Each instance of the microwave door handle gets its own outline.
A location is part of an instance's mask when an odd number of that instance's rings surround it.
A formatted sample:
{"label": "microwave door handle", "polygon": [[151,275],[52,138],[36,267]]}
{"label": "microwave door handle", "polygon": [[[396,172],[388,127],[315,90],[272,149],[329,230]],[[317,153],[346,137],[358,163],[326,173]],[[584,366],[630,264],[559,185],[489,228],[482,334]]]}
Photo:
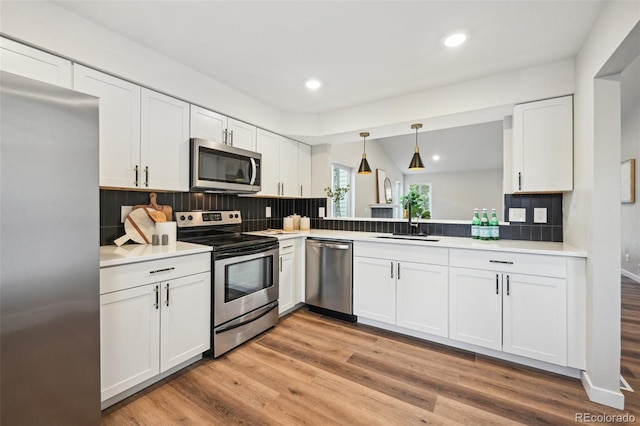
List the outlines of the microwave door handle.
{"label": "microwave door handle", "polygon": [[254,158],[250,158],[252,168],[251,177],[249,184],[252,185],[254,184],[256,178],[257,170],[256,162]]}

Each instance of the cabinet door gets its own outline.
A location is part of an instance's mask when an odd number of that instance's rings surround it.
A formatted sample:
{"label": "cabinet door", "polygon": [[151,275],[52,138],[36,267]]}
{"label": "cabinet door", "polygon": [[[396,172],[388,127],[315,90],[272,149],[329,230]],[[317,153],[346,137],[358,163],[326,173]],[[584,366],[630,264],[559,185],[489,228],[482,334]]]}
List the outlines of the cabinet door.
{"label": "cabinet door", "polygon": [[228,141],[231,146],[252,151],[256,151],[256,127],[246,123],[228,117],[228,125],[227,129],[228,135]]}
{"label": "cabinet door", "polygon": [[298,177],[298,142],[287,138],[280,138],[279,169],[281,186],[281,195],[290,196],[299,196]]}
{"label": "cabinet door", "polygon": [[106,294],[100,296],[101,310],[101,399],[103,401],[144,381],[151,378],[159,373],[160,318],[158,285],[152,284]]}
{"label": "cabinet door", "polygon": [[573,187],[573,113],[572,96],[566,96],[547,100],[516,105],[514,109],[513,126],[513,184],[514,192],[526,192],[571,191]]}
{"label": "cabinet door", "polygon": [[353,283],[354,287],[354,314],[366,318],[392,324],[396,323],[396,281],[395,274],[396,262],[390,260],[360,257],[354,257],[353,261],[354,269],[354,279]]}
{"label": "cabinet door", "polygon": [[72,88],[72,65],[70,61],[10,40],[0,37],[0,69],[15,74],[43,82],[67,88]]}
{"label": "cabinet door", "polygon": [[217,142],[225,142],[224,137],[224,132],[227,127],[227,117],[212,111],[194,105],[190,105],[190,138],[199,138]]}
{"label": "cabinet door", "polygon": [[450,268],[449,299],[449,338],[501,351],[502,345],[502,274],[493,272],[480,270],[459,268]]}
{"label": "cabinet door", "polygon": [[210,349],[211,335],[211,275],[209,271],[205,273],[196,274],[161,283],[161,327],[160,372],[164,371]]}
{"label": "cabinet door", "polygon": [[280,262],[279,267],[279,313],[282,313],[294,307],[295,305],[294,278],[294,253],[289,253],[280,255],[279,262]]}
{"label": "cabinet door", "polygon": [[188,191],[189,177],[189,104],[168,96],[143,88],[142,93],[141,118],[141,147],[142,187],[163,190]]}
{"label": "cabinet door", "polygon": [[566,280],[555,278],[513,274],[505,276],[503,292],[504,310],[503,337],[503,351],[561,365],[567,365],[567,319],[566,296]]}
{"label": "cabinet door", "polygon": [[302,197],[311,197],[311,169],[312,165],[311,156],[311,146],[307,145],[303,143],[298,144],[299,151],[298,156],[299,162],[298,167],[298,171],[300,191],[299,195]]}
{"label": "cabinet door", "polygon": [[134,188],[142,186],[140,164],[140,102],[141,88],[136,85],[100,72],[80,65],[74,65],[74,89],[99,98],[100,168],[100,185],[110,187]]}
{"label": "cabinet door", "polygon": [[397,262],[397,325],[408,328],[448,338],[448,267],[443,266],[406,262]]}
{"label": "cabinet door", "polygon": [[260,129],[257,130],[257,152],[262,153],[261,166],[261,188],[260,195],[279,195],[279,189],[280,177],[279,164],[280,158],[279,154],[280,146],[280,136]]}

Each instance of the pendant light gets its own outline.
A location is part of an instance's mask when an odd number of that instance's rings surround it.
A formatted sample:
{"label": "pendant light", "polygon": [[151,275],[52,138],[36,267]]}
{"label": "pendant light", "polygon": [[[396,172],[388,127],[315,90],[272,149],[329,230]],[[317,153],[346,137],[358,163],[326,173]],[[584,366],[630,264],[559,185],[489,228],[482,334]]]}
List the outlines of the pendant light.
{"label": "pendant light", "polygon": [[422,128],[422,123],[411,124],[411,128],[416,130],[416,142],[414,154],[411,161],[409,166],[409,170],[422,170],[425,168],[420,156],[419,152],[418,139],[418,129]]}
{"label": "pendant light", "polygon": [[368,162],[366,158],[366,137],[370,136],[369,132],[361,132],[359,137],[363,137],[363,150],[362,159],[358,170],[358,174],[371,174],[372,172]]}

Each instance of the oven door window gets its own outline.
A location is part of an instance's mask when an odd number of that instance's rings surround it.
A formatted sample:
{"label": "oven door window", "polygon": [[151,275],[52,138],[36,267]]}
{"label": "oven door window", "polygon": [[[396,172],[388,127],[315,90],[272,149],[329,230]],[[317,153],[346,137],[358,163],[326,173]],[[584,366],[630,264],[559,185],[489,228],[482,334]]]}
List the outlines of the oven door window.
{"label": "oven door window", "polygon": [[225,303],[265,289],[269,287],[273,286],[273,256],[267,256],[236,263],[225,266]]}
{"label": "oven door window", "polygon": [[198,179],[208,181],[243,184],[250,184],[252,179],[253,171],[251,160],[250,158],[220,151],[212,150],[201,147],[199,153],[199,158]]}

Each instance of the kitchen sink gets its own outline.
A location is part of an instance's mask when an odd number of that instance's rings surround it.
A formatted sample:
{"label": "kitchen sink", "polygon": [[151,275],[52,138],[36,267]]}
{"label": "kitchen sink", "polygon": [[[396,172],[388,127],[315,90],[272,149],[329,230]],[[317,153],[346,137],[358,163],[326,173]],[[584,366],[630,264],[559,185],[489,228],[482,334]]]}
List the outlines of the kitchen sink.
{"label": "kitchen sink", "polygon": [[426,234],[407,234],[395,233],[392,235],[385,235],[377,236],[374,238],[390,239],[394,239],[415,240],[429,242],[437,242],[440,240],[435,239],[431,236]]}

